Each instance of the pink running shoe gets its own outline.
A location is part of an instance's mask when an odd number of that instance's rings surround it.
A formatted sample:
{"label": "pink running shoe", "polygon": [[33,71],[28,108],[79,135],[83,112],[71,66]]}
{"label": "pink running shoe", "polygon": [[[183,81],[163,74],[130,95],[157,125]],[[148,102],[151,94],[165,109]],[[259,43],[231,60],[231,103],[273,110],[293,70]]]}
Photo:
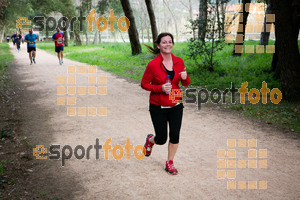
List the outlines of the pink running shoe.
{"label": "pink running shoe", "polygon": [[152,139],[153,135],[154,134],[148,134],[146,140],[144,147],[144,153],[146,157],[147,155],[147,157],[151,155],[152,148],[154,144],[153,144],[149,141],[151,137]]}
{"label": "pink running shoe", "polygon": [[169,174],[173,175],[177,175],[178,173],[177,169],[174,167],[173,160],[168,160],[170,161],[166,161],[166,168],[165,169]]}

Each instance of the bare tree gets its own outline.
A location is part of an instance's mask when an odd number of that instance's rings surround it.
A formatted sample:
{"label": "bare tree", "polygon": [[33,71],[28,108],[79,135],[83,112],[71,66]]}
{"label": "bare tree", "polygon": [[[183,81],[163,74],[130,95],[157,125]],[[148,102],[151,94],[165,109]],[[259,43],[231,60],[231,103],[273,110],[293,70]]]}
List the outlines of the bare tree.
{"label": "bare tree", "polygon": [[220,4],[220,0],[216,0],[216,12],[217,22],[217,26],[220,27],[216,30],[218,30],[218,37],[221,38],[222,36],[222,29],[220,28],[221,26],[220,13],[219,8]]}
{"label": "bare tree", "polygon": [[177,42],[178,40],[178,35],[179,37],[178,30],[177,21],[175,16],[171,9],[170,8],[167,2],[168,1],[163,0],[163,4],[164,3],[171,14],[172,17],[175,25],[176,36],[175,37]]}
{"label": "bare tree", "polygon": [[[184,2],[182,0],[178,1],[189,11],[189,20],[193,20],[193,13],[192,0],[189,0],[189,4],[188,5]],[[196,34],[194,29],[192,31],[194,40],[196,38]]]}
{"label": "bare tree", "polygon": [[221,0],[220,5],[221,3],[221,16],[222,30],[222,36],[225,36],[225,9],[226,3],[230,0]]}
{"label": "bare tree", "polygon": [[144,31],[146,28],[147,30],[150,25],[149,18],[146,9],[146,4],[142,3],[139,3],[134,9],[139,13],[136,17],[136,21],[138,28],[136,28],[140,31],[138,31],[139,35],[142,39],[142,43],[144,43],[144,37],[145,39],[144,32]]}
{"label": "bare tree", "polygon": [[145,0],[145,2],[146,4],[149,17],[151,26],[152,37],[153,41],[153,46],[155,45],[155,41],[158,35],[157,29],[155,16],[151,0]]}
{"label": "bare tree", "polygon": [[264,30],[261,32],[260,43],[258,44],[263,45],[268,45],[269,38],[270,36],[270,32],[265,30],[267,30],[267,24],[273,24],[270,22],[265,22],[267,21],[266,18],[267,15],[273,13],[272,6],[271,7],[271,2],[270,0],[266,0],[267,6],[266,13],[265,11],[264,26]]}
{"label": "bare tree", "polygon": [[199,5],[199,14],[198,18],[199,22],[198,27],[198,39],[203,42],[205,41],[207,22],[207,8],[208,8],[207,4],[207,0],[200,0]]}
{"label": "bare tree", "polygon": [[129,19],[130,23],[130,25],[128,31],[130,41],[131,45],[132,55],[136,55],[141,53],[142,51],[141,47],[137,30],[135,20],[131,7],[129,0],[121,0],[121,4],[126,17]]}

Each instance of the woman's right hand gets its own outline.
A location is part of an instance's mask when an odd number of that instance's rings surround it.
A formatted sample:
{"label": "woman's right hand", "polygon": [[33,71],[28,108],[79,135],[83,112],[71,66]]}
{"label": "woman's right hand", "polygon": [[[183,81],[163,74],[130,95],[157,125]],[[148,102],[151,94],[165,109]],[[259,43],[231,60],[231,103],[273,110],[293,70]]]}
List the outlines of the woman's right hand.
{"label": "woman's right hand", "polygon": [[162,88],[163,92],[167,92],[167,93],[171,92],[172,87],[171,83],[166,83],[162,85]]}

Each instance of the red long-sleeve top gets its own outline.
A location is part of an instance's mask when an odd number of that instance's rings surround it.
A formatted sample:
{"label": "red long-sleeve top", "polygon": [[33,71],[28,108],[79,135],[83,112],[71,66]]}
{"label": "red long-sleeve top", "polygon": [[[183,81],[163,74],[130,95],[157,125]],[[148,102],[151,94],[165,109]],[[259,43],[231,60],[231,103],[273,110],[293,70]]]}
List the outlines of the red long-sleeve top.
{"label": "red long-sleeve top", "polygon": [[[159,54],[159,55],[149,62],[143,76],[141,83],[141,87],[147,91],[151,91],[150,96],[150,103],[157,105],[164,106],[173,106],[177,103],[171,100],[170,100],[169,96],[170,95],[165,93],[162,89],[162,85],[166,83],[166,77],[168,74],[165,69],[162,63],[163,62],[163,58],[161,54]],[[182,59],[171,54],[172,56],[173,63],[174,77],[172,81],[171,80],[172,88],[172,92],[175,88],[180,90],[179,84],[180,80],[183,86],[188,86],[190,83],[190,79],[188,75],[187,76],[186,80],[182,80],[180,72],[181,72],[185,69],[184,63]],[[176,97],[175,100],[180,100],[180,97]]]}

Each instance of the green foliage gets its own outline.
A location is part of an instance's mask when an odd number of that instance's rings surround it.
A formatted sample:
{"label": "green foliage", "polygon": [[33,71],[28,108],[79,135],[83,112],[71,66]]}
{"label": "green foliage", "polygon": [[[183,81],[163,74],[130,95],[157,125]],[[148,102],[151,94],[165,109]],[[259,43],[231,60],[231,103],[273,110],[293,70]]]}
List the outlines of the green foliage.
{"label": "green foliage", "polygon": [[117,15],[122,14],[123,12],[123,10],[121,4],[119,0],[100,0],[97,5],[96,8],[97,13],[101,14],[99,15],[103,15],[103,14],[111,9],[113,9],[116,16]]}
{"label": "green foliage", "polygon": [[13,130],[13,123],[9,122],[8,125],[7,125],[4,127],[0,129],[0,137],[1,139],[6,138],[11,134],[12,134]]}
{"label": "green foliage", "polygon": [[200,71],[207,70],[211,72],[214,71],[214,66],[218,64],[215,60],[216,51],[217,52],[222,50],[224,46],[224,35],[220,34],[225,32],[223,30],[223,25],[218,15],[216,4],[211,1],[208,1],[208,13],[207,20],[205,20],[198,18],[195,20],[190,20],[191,25],[187,26],[194,32],[198,27],[198,30],[206,29],[206,34],[205,38],[208,42],[193,38],[189,40],[188,51],[187,55],[194,60],[195,64],[198,66]]}
{"label": "green foliage", "polygon": [[4,43],[0,44],[0,69],[1,69],[6,66],[8,66],[6,65],[12,62],[14,57],[13,56],[9,51],[9,45],[7,43]]}
{"label": "green foliage", "polygon": [[193,60],[198,67],[199,67],[200,71],[207,70],[211,72],[214,71],[214,67],[217,63],[214,59],[216,52],[222,50],[223,46],[224,46],[222,41],[204,42],[203,42],[199,40],[190,39],[188,46],[188,51],[187,55]]}
{"label": "green foliage", "polygon": [[[186,25],[185,26],[187,29],[188,31],[189,29],[192,30],[186,33],[192,34],[196,32],[198,28],[198,23],[200,22],[196,19],[197,20],[193,20],[189,19],[188,22],[190,22]],[[197,38],[193,38],[194,40]]]}
{"label": "green foliage", "polygon": [[287,128],[292,129],[297,132],[300,132],[300,106],[296,103],[291,103],[284,101],[282,101],[278,104],[273,104],[269,99],[267,103],[268,104],[263,104],[260,102],[256,104],[246,104],[244,105],[240,104],[236,104],[230,105],[230,109],[241,111],[245,116],[258,118],[266,122],[271,124],[272,123],[278,125],[278,126]]}
{"label": "green foliage", "polygon": [[266,3],[266,0],[255,0],[255,3]]}
{"label": "green foliage", "polygon": [[[0,164],[0,176],[2,176],[3,176],[4,172],[4,168],[3,164]],[[0,178],[1,181],[1,177]]]}
{"label": "green foliage", "polygon": [[5,165],[8,163],[7,160],[1,160],[0,167],[0,176],[3,176],[5,171]]}
{"label": "green foliage", "polygon": [[51,12],[56,11],[57,11],[58,7],[60,6],[60,2],[57,0],[31,0],[30,2],[32,7],[34,10],[34,12],[42,14],[43,15],[36,15],[39,16],[48,16]]}
{"label": "green foliage", "polygon": [[0,24],[5,17],[5,11],[9,5],[10,3],[10,1],[8,0],[1,0],[0,3]]}
{"label": "green foliage", "polygon": [[78,10],[84,14],[85,15],[89,13],[92,7],[92,3],[91,0],[82,0],[81,3],[81,5],[76,8]]}
{"label": "green foliage", "polygon": [[[7,1],[7,2],[4,14],[0,16],[0,22],[1,26],[2,24],[10,29],[15,29],[16,21],[18,19],[21,17],[27,17],[32,20],[34,16],[48,16],[50,13],[55,12],[60,13],[65,16],[68,17],[72,17],[76,14],[74,5],[72,0],[16,0],[4,0]],[[0,13],[1,11],[1,6],[2,4],[0,2]]]}
{"label": "green foliage", "polygon": [[10,84],[10,80],[8,77],[8,65],[12,62],[14,57],[13,56],[9,51],[9,47],[8,44],[0,44],[0,91],[5,88],[9,86]]}
{"label": "green foliage", "polygon": [[20,18],[21,17],[28,16],[26,15],[32,11],[30,0],[17,0],[19,1],[13,0],[8,0],[5,8],[4,13],[1,17],[0,21],[1,23],[1,25],[7,26],[15,29],[16,24],[16,20]]}
{"label": "green foliage", "polygon": [[99,0],[97,5],[96,8],[97,14],[98,12],[101,16],[102,15],[108,10],[109,6],[109,0]]}
{"label": "green foliage", "polygon": [[[199,70],[199,66],[198,66],[187,56],[183,57],[186,65],[189,66],[188,70],[190,76],[194,79],[196,79],[195,85],[200,85],[209,89],[216,88],[224,89],[230,86],[232,81],[236,86],[240,86],[243,82],[248,81],[248,88],[261,88],[262,82],[265,80],[270,88],[281,88],[279,81],[274,79],[271,69],[272,54],[244,54],[240,57],[234,57],[231,55],[233,46],[231,45],[225,45],[222,51],[217,51],[215,57],[215,61],[219,64],[214,67],[214,72],[210,72],[207,70]],[[250,41],[246,41],[245,45],[258,45],[259,42]],[[270,44],[274,44],[274,41],[270,41]]]}

